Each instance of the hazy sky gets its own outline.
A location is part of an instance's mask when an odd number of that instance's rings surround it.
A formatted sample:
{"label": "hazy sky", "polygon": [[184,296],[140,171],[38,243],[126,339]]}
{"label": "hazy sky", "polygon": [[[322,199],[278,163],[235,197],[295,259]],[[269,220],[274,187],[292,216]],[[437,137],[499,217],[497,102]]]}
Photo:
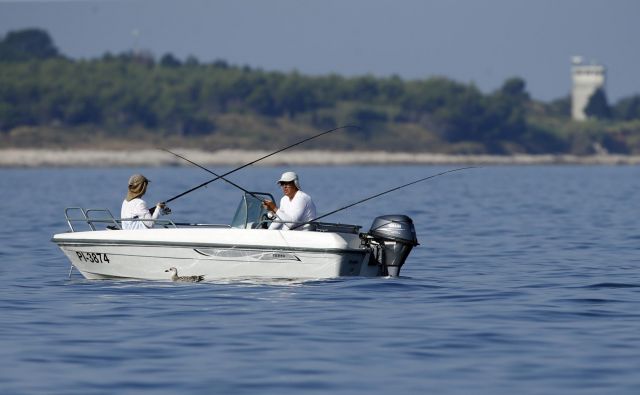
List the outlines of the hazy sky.
{"label": "hazy sky", "polygon": [[297,70],[305,74],[337,73],[349,76],[371,73],[377,76],[398,75],[406,79],[428,78],[439,74],[464,83],[474,83],[485,92],[497,89],[508,77],[519,76],[526,80],[528,90],[535,98],[547,101],[568,95],[570,91],[570,58],[578,54],[607,66],[607,93],[611,102],[640,92],[640,0],[261,0],[74,0],[14,1],[0,0],[0,36],[17,29],[36,27],[48,30],[62,54],[76,58],[95,58],[107,52],[118,53],[136,48],[149,50],[157,57],[169,52],[182,59],[192,54],[204,63],[221,58],[230,63],[281,71]]}

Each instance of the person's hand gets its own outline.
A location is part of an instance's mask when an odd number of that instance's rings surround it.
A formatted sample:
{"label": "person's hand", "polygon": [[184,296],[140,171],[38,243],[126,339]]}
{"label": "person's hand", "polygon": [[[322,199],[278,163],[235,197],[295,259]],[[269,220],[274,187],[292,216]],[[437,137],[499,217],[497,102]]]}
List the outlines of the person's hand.
{"label": "person's hand", "polygon": [[162,215],[168,215],[171,213],[171,209],[163,202],[158,202],[160,203],[157,203],[156,207],[161,210],[162,211],[160,211]]}
{"label": "person's hand", "polygon": [[278,208],[274,202],[269,200],[264,200],[263,202],[263,206],[268,210],[272,212],[276,212]]}

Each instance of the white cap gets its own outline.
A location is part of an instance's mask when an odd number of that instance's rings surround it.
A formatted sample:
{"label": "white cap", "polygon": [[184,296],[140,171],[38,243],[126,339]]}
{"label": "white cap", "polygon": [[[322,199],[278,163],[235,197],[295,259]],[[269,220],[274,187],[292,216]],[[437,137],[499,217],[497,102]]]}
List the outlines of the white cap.
{"label": "white cap", "polygon": [[283,182],[289,182],[293,181],[297,189],[300,189],[299,180],[297,174],[294,172],[286,172],[281,175],[281,176],[279,180],[277,181],[278,183]]}

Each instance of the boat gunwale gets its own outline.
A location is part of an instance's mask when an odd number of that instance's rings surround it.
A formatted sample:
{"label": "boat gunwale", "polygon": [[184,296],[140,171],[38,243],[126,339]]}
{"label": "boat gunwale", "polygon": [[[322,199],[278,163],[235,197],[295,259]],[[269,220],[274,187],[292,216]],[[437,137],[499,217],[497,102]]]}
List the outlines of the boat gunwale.
{"label": "boat gunwale", "polygon": [[171,242],[169,245],[167,241],[147,241],[125,240],[108,240],[104,241],[95,239],[88,240],[84,239],[56,239],[55,236],[50,240],[55,243],[60,247],[64,247],[106,246],[120,247],[124,246],[151,247],[161,246],[169,248],[182,248],[186,247],[193,248],[221,248],[241,250],[270,251],[286,251],[309,252],[317,252],[338,253],[345,252],[349,253],[362,252],[367,252],[367,248],[322,248],[302,247],[263,245],[259,245],[249,244],[245,245],[233,244],[207,243],[187,242]]}

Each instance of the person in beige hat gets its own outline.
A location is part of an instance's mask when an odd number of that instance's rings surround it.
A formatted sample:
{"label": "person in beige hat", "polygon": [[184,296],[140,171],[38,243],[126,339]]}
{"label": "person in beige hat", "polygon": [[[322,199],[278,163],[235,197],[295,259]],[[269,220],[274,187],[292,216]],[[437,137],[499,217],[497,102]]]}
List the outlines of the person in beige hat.
{"label": "person in beige hat", "polygon": [[[134,174],[129,178],[127,195],[122,204],[121,212],[122,224],[122,230],[148,229],[154,226],[155,221],[161,213],[166,215],[170,213],[170,209],[163,203],[157,203],[153,212],[148,209],[146,203],[142,198],[146,191],[150,181],[141,174]],[[125,219],[141,219],[137,221],[125,221]],[[151,221],[142,221],[147,219]]]}
{"label": "person in beige hat", "polygon": [[277,182],[282,187],[284,195],[280,201],[280,208],[273,202],[269,200],[263,202],[264,207],[275,214],[276,219],[270,224],[269,229],[280,229],[307,230],[311,229],[311,225],[307,224],[300,226],[295,226],[316,218],[316,207],[311,197],[300,189],[300,185],[298,175],[294,172],[284,172]]}

